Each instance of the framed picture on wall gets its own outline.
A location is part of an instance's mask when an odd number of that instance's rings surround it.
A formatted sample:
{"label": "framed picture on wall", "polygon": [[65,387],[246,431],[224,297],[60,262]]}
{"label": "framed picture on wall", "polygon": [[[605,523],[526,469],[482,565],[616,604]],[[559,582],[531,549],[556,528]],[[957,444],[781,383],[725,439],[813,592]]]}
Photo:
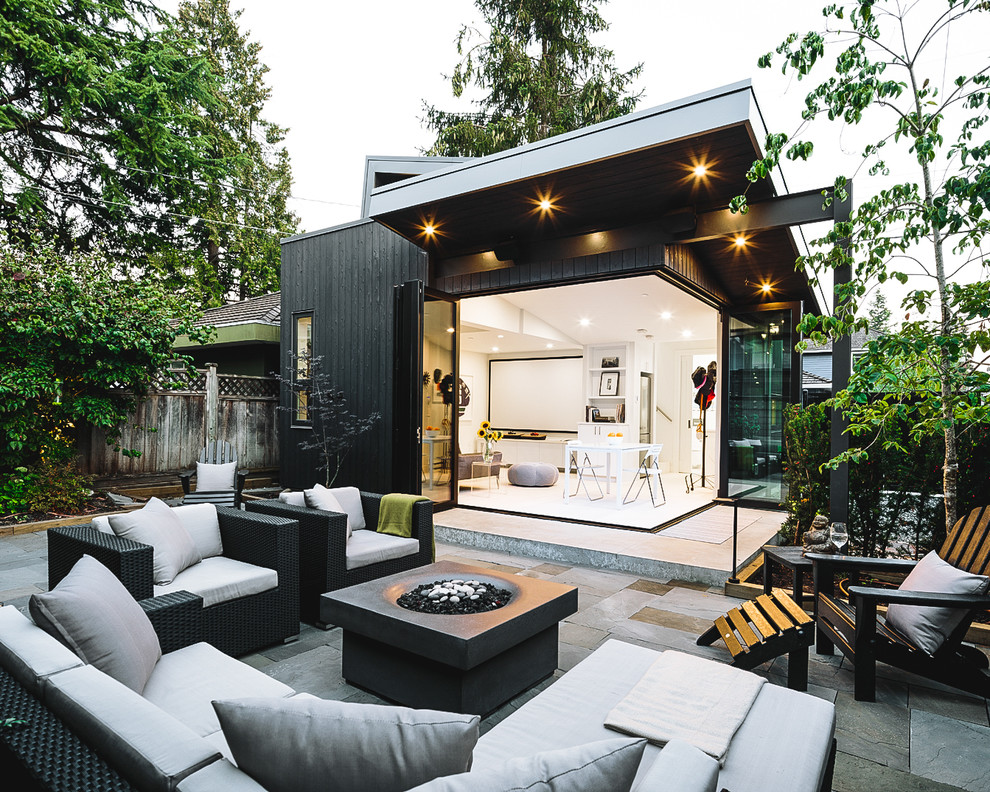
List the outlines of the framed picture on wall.
{"label": "framed picture on wall", "polygon": [[604,372],[601,374],[599,396],[614,396],[618,395],[619,372]]}

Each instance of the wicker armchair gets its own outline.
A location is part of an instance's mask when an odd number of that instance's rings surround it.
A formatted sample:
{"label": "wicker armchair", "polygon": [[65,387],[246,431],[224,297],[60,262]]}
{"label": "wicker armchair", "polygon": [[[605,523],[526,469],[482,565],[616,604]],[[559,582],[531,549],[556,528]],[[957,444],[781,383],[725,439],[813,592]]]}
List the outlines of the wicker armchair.
{"label": "wicker armchair", "polygon": [[[297,635],[299,631],[299,528],[295,521],[218,506],[217,511],[224,556],[246,563],[274,569],[278,576],[278,586],[274,589],[201,608],[202,640],[233,656],[239,656]],[[53,527],[48,532],[49,588],[53,587],[64,577],[83,554],[90,554],[109,568],[137,600],[153,598],[153,550],[150,546],[99,531],[90,525]]]}
{"label": "wicker armchair", "polygon": [[[411,569],[431,563],[434,557],[433,510],[431,501],[420,501],[413,505],[412,537],[419,539],[419,551],[413,554],[348,570],[346,566],[346,514],[289,505],[274,499],[247,502],[245,506],[249,512],[293,519],[299,522],[299,605],[300,617],[303,621],[323,626],[320,619],[320,594]],[[361,492],[361,502],[367,525],[372,531],[377,524],[382,494]]]}
{"label": "wicker armchair", "polygon": [[[117,773],[93,748],[5,669],[0,668],[0,711],[3,717],[23,721],[20,725],[0,731],[0,764],[4,769],[4,788],[15,790],[51,790],[55,792],[133,792],[134,787]],[[158,635],[163,652],[169,652],[202,640],[202,598],[186,592],[176,592],[141,602]]]}

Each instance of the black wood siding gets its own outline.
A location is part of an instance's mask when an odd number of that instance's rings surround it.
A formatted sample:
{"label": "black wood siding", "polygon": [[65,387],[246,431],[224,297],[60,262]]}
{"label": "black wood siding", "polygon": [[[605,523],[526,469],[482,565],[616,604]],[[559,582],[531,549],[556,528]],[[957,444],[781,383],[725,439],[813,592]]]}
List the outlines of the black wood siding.
{"label": "black wood siding", "polygon": [[645,246],[578,257],[529,262],[520,265],[436,278],[431,285],[435,288],[454,295],[467,296],[471,294],[510,290],[518,288],[533,288],[604,279],[610,276],[620,276],[663,269],[665,258],[664,244],[654,244]]}
{"label": "black wood siding", "polygon": [[[383,416],[372,431],[361,436],[348,456],[335,485],[353,485],[367,491],[386,492],[391,490],[392,375],[393,355],[393,286],[411,279],[427,280],[426,256],[416,246],[377,223],[366,221],[287,241],[282,244],[282,371],[287,372],[291,365],[294,312],[313,311],[313,355],[322,356],[324,369],[333,372],[335,384],[345,392],[353,411],[362,416],[377,411]],[[311,486],[320,479],[316,471],[319,457],[316,451],[300,451],[297,446],[312,430],[291,427],[291,411],[284,410],[280,418],[281,484],[295,489]],[[283,406],[289,406],[289,394],[283,391]]]}

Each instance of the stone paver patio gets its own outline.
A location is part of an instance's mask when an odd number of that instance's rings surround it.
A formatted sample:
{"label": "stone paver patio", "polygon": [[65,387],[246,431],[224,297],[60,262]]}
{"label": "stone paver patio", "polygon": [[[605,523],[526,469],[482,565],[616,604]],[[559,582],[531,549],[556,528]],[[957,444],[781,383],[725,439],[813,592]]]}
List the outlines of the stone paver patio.
{"label": "stone paver patio", "polygon": [[[913,792],[961,789],[990,792],[990,714],[987,700],[970,697],[881,665],[877,704],[855,703],[851,667],[840,656],[824,657],[811,652],[809,692],[836,703],[838,751],[833,788],[838,792]],[[647,579],[631,574],[547,562],[542,559],[438,543],[438,557],[576,585],[579,589],[579,611],[561,624],[557,675],[516,698],[482,723],[485,731],[581,660],[609,637],[660,649],[672,648],[724,661],[729,657],[722,644],[699,648],[694,641],[713,618],[740,603],[717,589],[684,581]],[[340,675],[340,630],[322,631],[303,625],[299,640],[244,657],[243,661],[298,689],[324,698],[376,702],[380,699],[345,683]],[[0,538],[0,601],[26,610],[30,594],[47,587],[47,541],[44,532]],[[774,683],[786,685],[786,656],[757,669]]]}

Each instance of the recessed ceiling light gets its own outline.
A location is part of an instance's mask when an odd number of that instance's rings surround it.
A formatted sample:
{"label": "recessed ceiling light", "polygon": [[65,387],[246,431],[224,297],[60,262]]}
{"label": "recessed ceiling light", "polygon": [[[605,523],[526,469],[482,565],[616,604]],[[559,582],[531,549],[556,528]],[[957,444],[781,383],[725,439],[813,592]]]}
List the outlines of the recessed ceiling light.
{"label": "recessed ceiling light", "polygon": [[430,236],[435,235],[435,227],[431,222],[425,225],[423,230],[425,235]]}
{"label": "recessed ceiling light", "polygon": [[547,349],[552,349],[554,346],[554,344],[552,343],[547,343],[546,346]]}
{"label": "recessed ceiling light", "polygon": [[682,336],[686,338],[691,337],[693,332],[689,329],[684,329],[682,332]]}
{"label": "recessed ceiling light", "polygon": [[504,334],[499,334],[498,333],[497,338],[501,339],[504,338]]}
{"label": "recessed ceiling light", "polygon": [[670,311],[663,311],[660,315],[663,320],[667,320],[671,319],[672,315]]}
{"label": "recessed ceiling light", "polygon": [[455,328],[454,327],[450,327],[446,329],[446,331],[447,333],[452,334],[455,332]]}
{"label": "recessed ceiling light", "polygon": [[769,294],[772,290],[772,285],[769,283],[766,283],[762,284],[761,289],[765,294]]}
{"label": "recessed ceiling light", "polygon": [[747,238],[741,235],[737,235],[734,240],[734,244],[738,247],[744,247],[747,243]]}
{"label": "recessed ceiling light", "polygon": [[590,319],[586,318],[582,318],[579,322],[580,326],[586,327],[590,325]]}
{"label": "recessed ceiling light", "polygon": [[550,200],[545,198],[541,200],[539,205],[541,210],[545,212],[551,210],[553,206]]}
{"label": "recessed ceiling light", "polygon": [[707,167],[703,164],[699,164],[693,168],[693,172],[695,176],[700,178],[706,175],[708,171]]}
{"label": "recessed ceiling light", "polygon": [[645,334],[647,331],[647,329],[643,328],[637,328],[636,332],[638,333]]}
{"label": "recessed ceiling light", "polygon": [[499,351],[499,347],[495,346],[492,347],[492,352],[497,352]]}

